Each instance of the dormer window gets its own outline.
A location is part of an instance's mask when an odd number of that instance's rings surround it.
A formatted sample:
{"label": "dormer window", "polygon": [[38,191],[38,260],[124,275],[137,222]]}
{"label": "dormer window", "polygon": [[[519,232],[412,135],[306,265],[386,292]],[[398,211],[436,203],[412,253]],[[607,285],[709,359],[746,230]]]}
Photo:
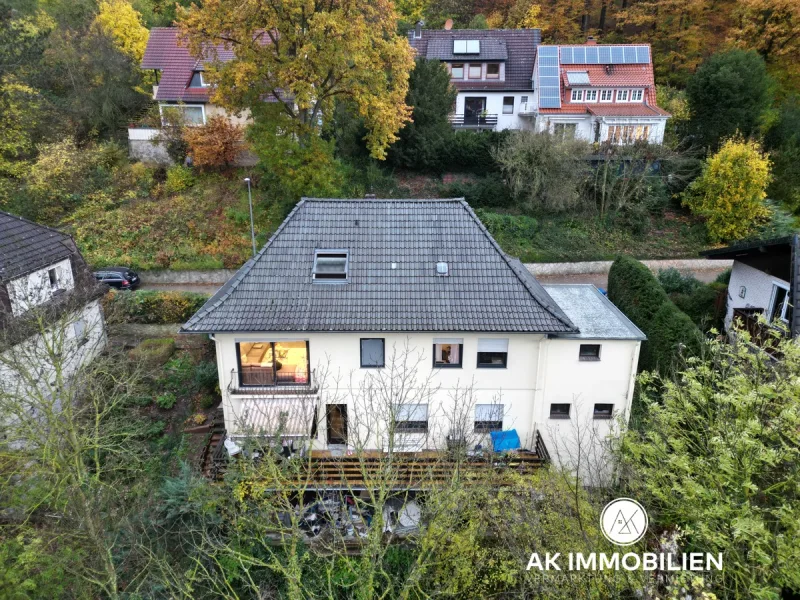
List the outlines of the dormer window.
{"label": "dormer window", "polygon": [[633,102],[641,102],[643,98],[643,90],[639,89],[637,90],[632,90],[631,93],[630,101]]}
{"label": "dormer window", "polygon": [[464,79],[464,64],[452,64],[451,71],[451,79]]}
{"label": "dormer window", "polygon": [[347,250],[316,250],[312,278],[315,283],[343,283],[347,281],[348,277],[349,258]]}
{"label": "dormer window", "polygon": [[583,96],[584,90],[580,89],[573,89],[571,95],[571,101],[574,102],[579,102],[583,100]]}
{"label": "dormer window", "polygon": [[627,102],[629,97],[629,91],[627,90],[617,90],[617,94],[616,99],[617,102]]}
{"label": "dormer window", "polygon": [[453,40],[453,54],[480,54],[480,40]]}
{"label": "dormer window", "polygon": [[586,90],[585,93],[585,102],[596,102],[597,100],[598,95],[598,91],[594,89],[590,90]]}
{"label": "dormer window", "polygon": [[605,89],[600,91],[600,102],[612,102],[613,100],[613,90],[609,89]]}
{"label": "dormer window", "polygon": [[194,71],[188,87],[191,88],[200,88],[209,87],[209,84],[204,81],[202,71]]}
{"label": "dormer window", "polygon": [[486,67],[486,79],[499,79],[500,75],[500,65],[497,63],[489,63]]}

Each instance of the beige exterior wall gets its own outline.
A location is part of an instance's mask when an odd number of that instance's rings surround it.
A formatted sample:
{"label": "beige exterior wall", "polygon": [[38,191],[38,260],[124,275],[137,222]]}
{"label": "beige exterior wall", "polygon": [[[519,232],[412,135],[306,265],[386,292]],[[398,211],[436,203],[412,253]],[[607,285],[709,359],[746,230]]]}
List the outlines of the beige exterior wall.
{"label": "beige exterior wall", "polygon": [[252,119],[249,110],[244,110],[238,115],[232,113],[228,113],[223,107],[209,103],[205,105],[205,113],[206,121],[213,116],[225,116],[232,122],[239,125],[246,125],[252,122]]}

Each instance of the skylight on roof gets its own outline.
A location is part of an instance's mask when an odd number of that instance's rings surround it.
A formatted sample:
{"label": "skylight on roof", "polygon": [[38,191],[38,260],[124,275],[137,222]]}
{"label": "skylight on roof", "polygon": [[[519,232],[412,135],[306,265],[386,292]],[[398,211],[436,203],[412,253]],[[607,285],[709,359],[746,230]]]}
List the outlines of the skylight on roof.
{"label": "skylight on roof", "polygon": [[314,264],[312,272],[312,278],[315,283],[343,283],[347,281],[348,277],[349,258],[347,250],[316,250]]}
{"label": "skylight on roof", "polygon": [[480,40],[453,40],[453,54],[480,54]]}

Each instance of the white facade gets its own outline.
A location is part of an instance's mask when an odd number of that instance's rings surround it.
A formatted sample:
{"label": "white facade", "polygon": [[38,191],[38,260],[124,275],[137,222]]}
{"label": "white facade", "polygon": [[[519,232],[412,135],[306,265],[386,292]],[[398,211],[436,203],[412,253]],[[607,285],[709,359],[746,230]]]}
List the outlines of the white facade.
{"label": "white facade", "polygon": [[[438,333],[301,333],[274,332],[259,334],[215,334],[215,338],[226,428],[230,436],[242,436],[258,430],[265,417],[274,420],[276,411],[308,416],[317,408],[317,433],[312,442],[313,449],[329,448],[325,404],[347,404],[349,437],[370,441],[365,449],[385,449],[387,441],[374,438],[369,430],[371,421],[381,414],[368,382],[386,381],[392,368],[405,360],[413,374],[415,394],[409,397],[412,404],[425,395],[418,390],[429,389],[427,434],[407,434],[403,441],[408,450],[444,449],[446,437],[452,432],[455,415],[466,415],[473,443],[488,445],[487,433],[474,433],[475,405],[502,405],[502,430],[517,429],[523,448],[534,449],[536,431],[540,432],[552,457],[570,464],[578,448],[578,440],[590,430],[595,441],[606,438],[616,424],[614,419],[594,417],[595,403],[613,404],[613,415],[629,416],[640,343],[636,340],[548,339],[546,335],[444,332]],[[310,367],[320,392],[313,395],[265,395],[262,390],[252,394],[231,393],[238,385],[237,342],[300,341],[308,342]],[[477,368],[478,340],[507,340],[507,368]],[[437,368],[433,366],[433,343],[440,339],[460,340],[463,345],[462,368]],[[360,367],[360,338],[385,338],[385,367],[381,369]],[[581,344],[600,344],[600,360],[579,360]],[[571,404],[569,419],[551,417],[551,403]],[[302,436],[303,432],[287,427],[284,433]]]}
{"label": "white facade", "polygon": [[625,128],[633,128],[631,133],[639,139],[646,139],[649,143],[661,144],[664,138],[666,118],[658,117],[649,118],[641,117],[599,117],[587,114],[565,114],[540,114],[535,119],[535,131],[559,134],[559,125],[575,126],[574,134],[576,138],[591,142],[604,142],[610,140],[610,128],[618,127]]}
{"label": "white facade", "polygon": [[[533,92],[491,91],[459,91],[457,96],[455,114],[462,116],[465,112],[465,98],[485,98],[486,114],[498,116],[496,130],[515,129],[530,129],[534,126],[531,118],[521,115],[521,107],[531,100]],[[503,101],[508,98],[513,98],[513,104],[510,109]]]}
{"label": "white facade", "polygon": [[771,275],[738,261],[734,261],[728,288],[728,295],[727,310],[725,320],[725,329],[729,328],[732,322],[734,309],[763,309],[765,318],[769,320],[780,317],[780,306],[774,306],[778,288],[789,291],[790,287],[789,282]]}
{"label": "white facade", "polygon": [[56,263],[9,281],[7,285],[13,316],[18,317],[33,307],[41,305],[49,301],[56,295],[70,292],[75,287],[70,258],[66,258]]}

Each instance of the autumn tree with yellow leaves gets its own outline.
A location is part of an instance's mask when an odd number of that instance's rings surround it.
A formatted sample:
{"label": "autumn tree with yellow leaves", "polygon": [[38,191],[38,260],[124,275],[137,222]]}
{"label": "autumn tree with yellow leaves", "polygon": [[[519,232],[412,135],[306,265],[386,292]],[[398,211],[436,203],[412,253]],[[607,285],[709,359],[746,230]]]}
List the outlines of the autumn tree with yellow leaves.
{"label": "autumn tree with yellow leaves", "polygon": [[691,184],[684,196],[684,203],[696,214],[706,219],[709,236],[715,242],[735,241],[746,237],[758,223],[768,218],[771,212],[764,202],[767,188],[771,180],[770,161],[757,142],[744,140],[740,137],[734,137],[725,142],[717,153],[707,159],[702,175]]}
{"label": "autumn tree with yellow leaves", "polygon": [[93,24],[104,33],[112,38],[116,47],[124,54],[140,63],[144,55],[149,35],[147,28],[143,24],[141,14],[126,0],[105,0],[99,3],[99,11]]}
{"label": "autumn tree with yellow leaves", "polygon": [[[210,0],[181,12],[181,33],[191,52],[211,60],[205,75],[215,88],[212,100],[232,111],[250,110],[256,116],[278,121],[280,129],[301,141],[320,134],[324,123],[329,122],[336,99],[349,100],[363,121],[366,129],[365,139],[372,157],[385,159],[387,147],[397,139],[397,132],[410,118],[411,109],[405,103],[409,73],[413,65],[413,52],[406,38],[396,35],[397,14],[391,0],[358,1],[354,0],[334,0],[324,3],[307,0],[288,0],[278,3],[267,3],[251,0],[233,3],[222,0]],[[215,60],[221,48],[235,51],[234,59],[225,63]]]}

